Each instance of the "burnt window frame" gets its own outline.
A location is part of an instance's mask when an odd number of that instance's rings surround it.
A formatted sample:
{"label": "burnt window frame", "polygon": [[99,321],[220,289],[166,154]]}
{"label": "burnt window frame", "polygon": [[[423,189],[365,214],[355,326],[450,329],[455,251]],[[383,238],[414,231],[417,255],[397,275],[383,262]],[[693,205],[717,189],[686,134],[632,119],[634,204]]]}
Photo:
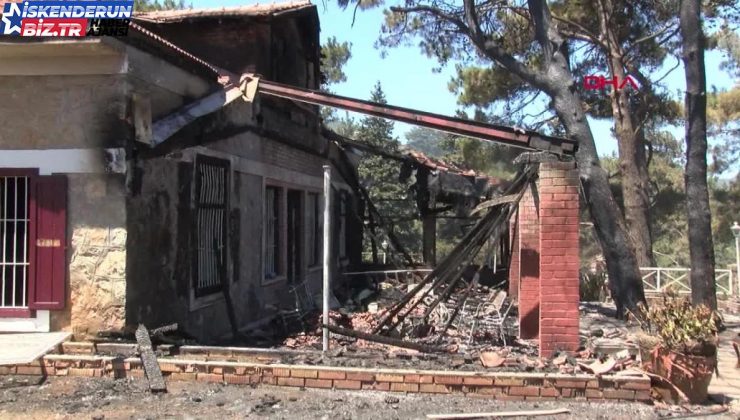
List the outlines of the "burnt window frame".
{"label": "burnt window frame", "polygon": [[[195,229],[193,229],[193,273],[191,285],[195,299],[216,294],[222,291],[223,285],[229,283],[227,268],[228,264],[228,254],[229,242],[228,233],[230,192],[230,161],[207,155],[199,154],[195,156],[194,169],[194,187],[193,202]],[[221,276],[216,283],[205,286],[200,286],[200,255],[199,251],[201,235],[199,220],[201,209],[221,209],[221,238],[222,260],[220,266],[216,266],[216,273]],[[200,169],[201,164],[223,169],[223,198],[222,203],[217,204],[201,203],[202,179]]]}
{"label": "burnt window frame", "polygon": [[[317,191],[306,191],[306,203],[305,205],[307,218],[304,229],[306,236],[307,251],[306,262],[308,269],[313,269],[322,266],[322,243],[323,235],[322,224],[323,220],[322,203],[322,194],[318,192]],[[312,214],[313,219],[311,225],[309,224],[308,214]],[[311,206],[312,196],[316,198],[314,206]],[[308,234],[313,231],[313,238]]]}
{"label": "burnt window frame", "polygon": [[[283,230],[286,223],[284,219],[283,209],[286,204],[285,199],[286,188],[284,186],[271,183],[266,183],[263,189],[264,193],[263,208],[263,229],[262,229],[264,253],[262,259],[262,281],[263,285],[282,280],[286,275],[285,258],[284,254],[286,245],[283,235]],[[274,257],[274,263],[275,271],[267,274],[267,253],[269,246],[267,237],[268,223],[267,207],[268,197],[267,190],[273,190],[274,194],[273,213],[272,217],[275,221],[272,234],[274,242],[272,248],[275,248]]]}

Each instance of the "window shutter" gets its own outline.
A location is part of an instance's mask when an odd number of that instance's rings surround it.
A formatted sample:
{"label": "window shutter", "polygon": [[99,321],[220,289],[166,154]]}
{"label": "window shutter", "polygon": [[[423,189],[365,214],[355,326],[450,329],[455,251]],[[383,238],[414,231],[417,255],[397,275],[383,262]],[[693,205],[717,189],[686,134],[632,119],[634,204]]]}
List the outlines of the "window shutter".
{"label": "window shutter", "polygon": [[67,178],[63,175],[51,175],[35,177],[35,217],[32,221],[35,225],[35,237],[30,246],[34,248],[34,273],[32,285],[29,289],[29,309],[61,309],[65,306],[66,264],[66,250],[67,246],[66,229],[67,197]]}

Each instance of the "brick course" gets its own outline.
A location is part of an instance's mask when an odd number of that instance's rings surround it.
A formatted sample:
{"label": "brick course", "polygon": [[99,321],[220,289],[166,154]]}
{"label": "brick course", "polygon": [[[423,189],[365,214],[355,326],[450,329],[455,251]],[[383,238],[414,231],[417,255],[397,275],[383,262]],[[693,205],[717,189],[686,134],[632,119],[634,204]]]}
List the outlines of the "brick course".
{"label": "brick course", "polygon": [[[393,369],[365,369],[319,366],[274,365],[240,362],[192,360],[169,358],[160,358],[160,367],[168,367],[162,374],[169,380],[211,382],[233,384],[265,384],[295,387],[403,392],[440,393],[461,393],[471,396],[509,400],[569,398],[613,399],[631,401],[650,401],[650,380],[647,376],[627,377],[552,374],[544,373],[505,373],[397,370]],[[138,359],[130,358],[122,361],[109,356],[87,356],[47,355],[36,365],[3,366],[0,374],[34,374],[43,369],[47,375],[105,376],[118,378],[129,377],[144,378],[144,372]]]}
{"label": "brick course", "polygon": [[518,214],[519,262],[519,290],[518,294],[519,302],[519,312],[520,334],[521,338],[528,339],[537,338],[539,334],[540,290],[539,280],[540,272],[539,215],[531,186],[524,194],[519,205]]}
{"label": "brick course", "polygon": [[579,203],[578,187],[579,179],[574,163],[562,162],[545,162],[540,165],[540,182],[539,193],[540,216],[539,247],[540,251],[539,272],[539,288],[548,293],[540,293],[539,319],[540,357],[551,357],[556,351],[576,351],[579,346]]}

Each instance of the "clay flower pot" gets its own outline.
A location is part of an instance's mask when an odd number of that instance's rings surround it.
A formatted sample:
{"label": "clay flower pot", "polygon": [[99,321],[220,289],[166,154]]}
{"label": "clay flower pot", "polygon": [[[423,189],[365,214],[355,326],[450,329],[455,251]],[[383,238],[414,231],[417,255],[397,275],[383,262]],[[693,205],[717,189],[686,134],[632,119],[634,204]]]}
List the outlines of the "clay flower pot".
{"label": "clay flower pot", "polygon": [[658,344],[649,352],[641,346],[641,352],[645,369],[666,379],[685,394],[689,401],[694,404],[702,403],[707,400],[708,388],[717,365],[716,346],[710,345],[702,346],[701,351],[696,351],[696,354],[689,354],[672,350]]}

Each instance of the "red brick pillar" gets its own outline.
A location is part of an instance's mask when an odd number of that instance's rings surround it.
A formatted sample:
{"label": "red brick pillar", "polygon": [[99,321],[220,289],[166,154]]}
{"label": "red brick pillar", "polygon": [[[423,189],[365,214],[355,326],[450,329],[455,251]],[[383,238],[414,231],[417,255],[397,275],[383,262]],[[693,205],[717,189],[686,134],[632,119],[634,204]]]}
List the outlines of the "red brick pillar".
{"label": "red brick pillar", "polygon": [[579,179],[574,163],[558,162],[547,162],[540,165],[539,176],[540,234],[540,280],[541,296],[539,320],[540,332],[540,357],[551,357],[555,351],[576,351],[579,345]]}
{"label": "red brick pillar", "polygon": [[519,293],[520,267],[520,260],[519,256],[520,252],[519,246],[518,223],[518,213],[514,213],[509,223],[510,243],[510,253],[509,270],[508,274],[509,282],[508,294],[510,299],[513,301],[518,299]]}
{"label": "red brick pillar", "polygon": [[539,333],[540,290],[539,279],[540,264],[539,243],[539,221],[538,212],[531,187],[528,188],[519,204],[519,221],[518,226],[520,267],[519,276],[519,313],[520,337],[526,339],[537,338]]}

